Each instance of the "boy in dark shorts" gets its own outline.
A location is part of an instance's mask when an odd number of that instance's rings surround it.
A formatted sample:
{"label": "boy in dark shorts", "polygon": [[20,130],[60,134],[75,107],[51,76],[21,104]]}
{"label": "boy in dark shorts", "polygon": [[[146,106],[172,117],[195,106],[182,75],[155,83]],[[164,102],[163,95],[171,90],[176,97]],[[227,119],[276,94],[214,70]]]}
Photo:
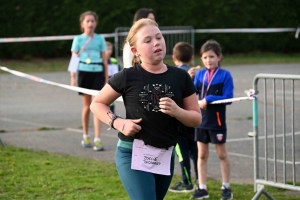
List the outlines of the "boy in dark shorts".
{"label": "boy in dark shorts", "polygon": [[[180,124],[178,129],[179,133],[178,142],[175,149],[180,163],[182,176],[182,181],[169,188],[169,191],[177,193],[185,193],[194,191],[194,186],[193,182],[191,178],[191,170],[190,159],[192,159],[194,167],[195,173],[195,183],[197,183],[198,174],[197,167],[197,160],[198,156],[197,143],[194,139],[194,135],[195,129],[192,127],[187,127],[181,124]],[[188,72],[190,68],[189,63],[193,60],[194,50],[192,46],[188,43],[184,42],[179,42],[174,46],[173,51],[173,61],[177,67],[184,70]]]}

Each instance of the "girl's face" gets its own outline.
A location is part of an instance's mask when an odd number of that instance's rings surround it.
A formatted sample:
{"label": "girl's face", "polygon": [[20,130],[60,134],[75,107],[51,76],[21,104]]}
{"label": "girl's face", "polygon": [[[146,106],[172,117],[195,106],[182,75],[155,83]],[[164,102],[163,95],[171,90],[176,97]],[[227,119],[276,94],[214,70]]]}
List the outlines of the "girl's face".
{"label": "girl's face", "polygon": [[90,33],[94,32],[95,29],[97,25],[97,23],[94,16],[92,15],[86,15],[84,19],[81,24],[81,26],[84,31],[84,33]]}
{"label": "girl's face", "polygon": [[218,55],[213,51],[211,50],[208,51],[203,53],[201,59],[204,65],[207,69],[212,69],[218,66],[220,61],[222,57],[220,54],[220,56],[216,56]]}
{"label": "girl's face", "polygon": [[135,38],[136,40],[135,47],[132,47],[132,51],[135,55],[139,56],[143,64],[159,64],[164,59],[166,52],[166,48],[165,41],[162,35],[160,30],[156,26],[152,25],[145,25],[136,33]]}

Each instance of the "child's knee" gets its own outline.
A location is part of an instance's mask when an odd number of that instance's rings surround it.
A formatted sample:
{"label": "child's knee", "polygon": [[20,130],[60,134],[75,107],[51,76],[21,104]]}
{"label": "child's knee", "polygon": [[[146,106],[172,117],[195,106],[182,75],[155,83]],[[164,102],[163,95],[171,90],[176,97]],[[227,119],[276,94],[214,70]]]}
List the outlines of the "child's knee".
{"label": "child's knee", "polygon": [[220,152],[219,151],[218,156],[220,160],[224,160],[228,159],[228,155],[227,152]]}
{"label": "child's knee", "polygon": [[198,152],[198,159],[203,160],[207,160],[208,158],[208,152],[204,151],[202,152]]}

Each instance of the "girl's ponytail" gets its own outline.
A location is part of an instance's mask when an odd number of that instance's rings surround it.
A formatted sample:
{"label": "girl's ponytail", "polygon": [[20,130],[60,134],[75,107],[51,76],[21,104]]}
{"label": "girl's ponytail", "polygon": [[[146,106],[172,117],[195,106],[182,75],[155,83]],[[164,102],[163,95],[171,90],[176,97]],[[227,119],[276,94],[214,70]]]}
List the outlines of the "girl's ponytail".
{"label": "girl's ponytail", "polygon": [[135,55],[133,55],[132,62],[132,66],[139,65],[142,63],[139,57]]}

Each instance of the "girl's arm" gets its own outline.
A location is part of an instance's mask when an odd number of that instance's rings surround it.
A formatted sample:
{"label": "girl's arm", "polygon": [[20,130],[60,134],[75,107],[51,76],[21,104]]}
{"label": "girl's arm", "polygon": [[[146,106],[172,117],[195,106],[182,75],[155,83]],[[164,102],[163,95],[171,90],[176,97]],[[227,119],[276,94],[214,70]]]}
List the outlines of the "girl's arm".
{"label": "girl's arm", "polygon": [[[106,84],[99,92],[93,100],[90,106],[90,108],[94,115],[100,120],[105,123],[109,125],[110,120],[112,115],[109,108],[109,105],[114,102],[117,98],[121,96],[121,94],[116,92],[109,84]],[[141,119],[132,120],[130,119],[125,119],[117,118],[114,122],[113,124],[114,128],[123,133],[124,135],[129,136],[133,135],[139,131],[141,130],[141,128],[137,123],[141,122]]]}
{"label": "girl's arm", "polygon": [[200,110],[199,107],[196,94],[195,93],[183,99],[183,108],[179,107],[171,98],[165,97],[160,99],[160,104],[161,112],[168,114],[173,117],[174,117],[186,126],[192,127],[196,127],[202,123],[202,115]]}

